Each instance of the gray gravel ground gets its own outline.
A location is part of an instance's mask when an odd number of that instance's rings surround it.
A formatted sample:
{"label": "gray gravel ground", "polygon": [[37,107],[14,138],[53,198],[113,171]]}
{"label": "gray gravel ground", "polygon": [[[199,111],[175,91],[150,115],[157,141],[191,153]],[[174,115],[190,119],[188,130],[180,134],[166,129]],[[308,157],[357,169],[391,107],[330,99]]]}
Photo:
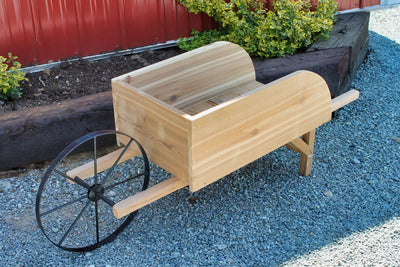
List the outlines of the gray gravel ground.
{"label": "gray gravel ground", "polygon": [[[312,174],[306,178],[298,175],[299,158],[295,153],[283,148],[271,153],[196,193],[197,203],[192,204],[187,200],[191,193],[185,188],[142,209],[131,225],[113,242],[86,254],[66,252],[49,243],[37,227],[34,216],[35,197],[43,171],[37,168],[17,177],[0,180],[0,241],[0,266],[30,266],[34,265],[63,266],[202,266],[224,266],[329,265],[377,265],[394,266],[400,264],[400,197],[400,63],[400,7],[392,9],[373,11],[371,15],[370,50],[369,56],[358,72],[352,86],[361,92],[359,100],[343,108],[338,118],[318,128]],[[155,176],[164,175],[158,170],[153,170]]]}

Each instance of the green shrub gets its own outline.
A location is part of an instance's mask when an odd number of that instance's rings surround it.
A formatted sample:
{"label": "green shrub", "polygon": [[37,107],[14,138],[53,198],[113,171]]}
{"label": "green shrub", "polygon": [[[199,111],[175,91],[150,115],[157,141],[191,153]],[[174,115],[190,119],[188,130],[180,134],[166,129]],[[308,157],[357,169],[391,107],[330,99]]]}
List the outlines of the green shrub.
{"label": "green shrub", "polygon": [[211,30],[203,32],[192,30],[193,38],[181,38],[178,44],[181,49],[185,51],[191,50],[213,42],[222,40],[232,42],[237,44],[244,48],[251,55],[257,55],[267,58],[276,57],[280,57],[286,54],[292,54],[300,49],[308,46],[320,37],[325,39],[328,38],[334,22],[335,14],[337,10],[337,3],[333,0],[320,0],[318,5],[314,11],[310,10],[311,6],[310,1],[292,0],[278,0],[274,1],[272,10],[268,11],[263,6],[262,1],[256,0],[177,0],[183,5],[187,7],[189,11],[194,13],[203,12],[212,17],[221,27],[217,30]]}
{"label": "green shrub", "polygon": [[21,91],[19,82],[23,80],[28,80],[25,77],[25,73],[20,70],[21,65],[16,59],[18,58],[10,53],[8,55],[8,59],[4,57],[0,56],[0,100],[4,100],[3,101],[16,99],[21,97],[22,93]]}

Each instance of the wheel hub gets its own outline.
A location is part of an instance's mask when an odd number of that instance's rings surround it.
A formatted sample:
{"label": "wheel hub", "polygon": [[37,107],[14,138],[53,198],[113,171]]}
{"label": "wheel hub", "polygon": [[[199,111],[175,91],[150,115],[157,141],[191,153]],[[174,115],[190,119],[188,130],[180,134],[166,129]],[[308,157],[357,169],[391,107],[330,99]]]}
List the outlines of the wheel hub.
{"label": "wheel hub", "polygon": [[94,184],[88,191],[88,199],[92,201],[98,201],[100,198],[99,194],[104,194],[105,190],[103,186],[100,184]]}

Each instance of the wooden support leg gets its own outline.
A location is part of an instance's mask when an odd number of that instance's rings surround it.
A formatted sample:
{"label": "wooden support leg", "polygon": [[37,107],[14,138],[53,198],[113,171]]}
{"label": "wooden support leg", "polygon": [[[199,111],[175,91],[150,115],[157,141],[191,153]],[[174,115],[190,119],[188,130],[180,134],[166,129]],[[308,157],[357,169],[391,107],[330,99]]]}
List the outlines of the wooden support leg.
{"label": "wooden support leg", "polygon": [[301,154],[300,163],[300,174],[304,176],[308,176],[311,172],[312,166],[313,152],[315,137],[315,129],[303,135],[302,138],[298,138],[286,144],[286,148],[287,147]]}
{"label": "wooden support leg", "polygon": [[312,166],[313,152],[315,137],[315,129],[305,134],[302,139],[307,144],[309,148],[311,153],[310,154],[306,153],[301,153],[300,166],[300,174],[304,176],[308,176],[311,172]]}

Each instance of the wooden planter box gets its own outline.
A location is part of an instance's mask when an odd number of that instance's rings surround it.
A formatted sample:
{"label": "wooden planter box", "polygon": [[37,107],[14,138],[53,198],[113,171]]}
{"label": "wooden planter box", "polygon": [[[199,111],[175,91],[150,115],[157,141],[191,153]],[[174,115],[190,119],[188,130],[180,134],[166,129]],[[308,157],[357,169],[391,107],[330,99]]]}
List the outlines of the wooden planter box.
{"label": "wooden planter box", "polygon": [[[189,185],[189,189],[194,192],[268,153],[284,145],[301,154],[300,173],[305,176],[311,173],[315,128],[330,120],[332,111],[359,97],[355,90],[347,97],[332,101],[328,86],[322,77],[310,71],[298,71],[266,85],[256,81],[254,68],[251,59],[243,49],[234,44],[226,42],[217,42],[212,44],[129,73],[113,79],[112,88],[116,129],[133,137],[143,146],[150,160],[173,175],[173,177],[139,194],[118,203],[112,208],[117,219],[182,187]],[[119,143],[126,145],[128,141],[121,137]]]}
{"label": "wooden planter box", "polygon": [[[196,191],[270,152],[290,142],[294,147],[298,146],[298,141],[303,143],[297,151],[310,156],[308,164],[301,172],[306,176],[311,170],[312,149],[300,137],[313,131],[317,127],[331,119],[332,106],[330,93],[326,82],[317,74],[307,71],[297,72],[266,85],[256,81],[254,69],[251,59],[244,50],[235,44],[224,42],[218,42],[113,79],[112,84],[115,122],[117,130],[132,136],[142,144],[151,161],[175,176],[183,186],[188,185],[191,191]],[[121,137],[120,143],[126,144]]]}

